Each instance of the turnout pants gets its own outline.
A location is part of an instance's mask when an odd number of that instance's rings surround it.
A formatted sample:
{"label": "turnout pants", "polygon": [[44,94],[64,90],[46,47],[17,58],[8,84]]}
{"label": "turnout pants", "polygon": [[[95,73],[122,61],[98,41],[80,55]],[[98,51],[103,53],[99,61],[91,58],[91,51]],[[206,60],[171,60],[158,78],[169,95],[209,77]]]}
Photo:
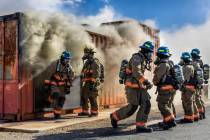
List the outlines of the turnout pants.
{"label": "turnout pants", "polygon": [[138,110],[136,118],[136,126],[139,127],[145,127],[146,125],[147,119],[148,121],[148,116],[150,112],[151,107],[150,98],[151,98],[149,94],[146,89],[142,89],[128,88],[127,86],[126,91],[126,93],[128,104],[125,106],[121,108],[113,113],[112,114],[112,115],[116,121],[122,120],[127,118],[134,114],[136,111],[137,110]]}
{"label": "turnout pants", "polygon": [[[82,88],[82,98],[81,96],[82,102],[82,106],[83,112],[89,114],[89,109],[90,107],[91,114],[98,114],[98,103],[97,99],[98,95],[98,89],[95,87],[91,87],[91,84],[93,83],[87,82],[86,82]],[[90,106],[89,108],[89,104],[90,102]]]}
{"label": "turnout pants", "polygon": [[51,104],[51,107],[54,108],[54,114],[58,114],[58,115],[62,114],[62,110],[65,100],[65,96],[64,89],[63,87],[53,86],[51,88],[51,93],[48,99]]}
{"label": "turnout pants", "polygon": [[205,109],[204,101],[202,99],[202,95],[201,97],[202,91],[201,89],[196,89],[195,100],[198,110],[199,113],[204,113]]}
{"label": "turnout pants", "polygon": [[173,102],[176,91],[174,90],[160,90],[158,93],[157,99],[158,107],[160,111],[162,116],[163,116],[163,122],[167,122],[165,123],[173,121],[175,119],[174,115],[173,106]]}
{"label": "turnout pants", "polygon": [[193,103],[195,92],[191,91],[186,89],[186,91],[185,89],[182,93],[182,103],[184,111],[184,119],[192,121],[194,120],[194,113],[195,115],[194,110],[194,105]]}

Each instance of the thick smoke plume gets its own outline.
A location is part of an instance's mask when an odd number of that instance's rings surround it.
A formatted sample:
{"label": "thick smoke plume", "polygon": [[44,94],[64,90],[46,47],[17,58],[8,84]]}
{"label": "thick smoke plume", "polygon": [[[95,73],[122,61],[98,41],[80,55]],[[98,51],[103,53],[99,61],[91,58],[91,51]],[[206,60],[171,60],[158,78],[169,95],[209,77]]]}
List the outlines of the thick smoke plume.
{"label": "thick smoke plume", "polygon": [[202,58],[206,64],[210,62],[209,52],[208,50],[210,42],[210,38],[209,40],[208,38],[210,34],[210,18],[207,18],[206,22],[200,25],[189,25],[182,27],[182,28],[170,31],[163,31],[161,35],[162,42],[161,44],[169,46],[173,55],[172,58],[177,64],[180,59],[181,54],[183,51],[187,51],[189,52],[194,48],[199,48],[201,51]]}
{"label": "thick smoke plume", "polygon": [[124,90],[124,86],[119,84],[119,76],[118,78],[120,65],[122,60],[125,59],[129,60],[131,58],[132,54],[138,52],[139,50],[138,46],[142,44],[148,37],[143,31],[142,29],[137,22],[133,21],[134,22],[126,23],[116,26],[103,26],[96,28],[97,31],[105,35],[110,37],[112,41],[111,42],[104,50],[104,54],[106,73],[105,82],[103,87],[103,91],[105,95],[108,93],[112,94],[111,96],[114,94],[121,94],[125,92]]}
{"label": "thick smoke plume", "polygon": [[40,15],[40,13],[27,13],[25,17],[24,30],[25,40],[23,41],[23,45],[25,49],[26,59],[26,63],[32,67],[34,75],[38,74],[44,70],[49,65],[60,57],[61,53],[65,50],[71,51],[73,53],[73,57],[72,64],[78,74],[82,66],[82,62],[81,59],[83,51],[82,51],[86,44],[87,45],[93,47],[95,46],[91,41],[90,37],[85,30],[80,25],[74,24],[73,19],[65,17],[65,16],[61,14],[47,15],[49,14]]}

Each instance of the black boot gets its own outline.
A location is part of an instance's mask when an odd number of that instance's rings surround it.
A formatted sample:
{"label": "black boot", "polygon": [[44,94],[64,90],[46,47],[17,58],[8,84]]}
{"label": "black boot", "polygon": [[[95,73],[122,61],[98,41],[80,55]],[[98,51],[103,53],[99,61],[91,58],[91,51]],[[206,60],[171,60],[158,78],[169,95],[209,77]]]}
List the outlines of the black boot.
{"label": "black boot", "polygon": [[111,124],[113,128],[117,128],[118,126],[118,125],[117,121],[113,118],[112,114],[110,114]]}
{"label": "black boot", "polygon": [[54,113],[54,119],[61,119],[61,115],[59,114]]}
{"label": "black boot", "polygon": [[167,130],[171,128],[171,127],[168,123],[164,123],[162,126],[163,131],[164,130]]}
{"label": "black boot", "polygon": [[174,120],[172,121],[168,124],[172,127],[176,127],[177,125],[176,121]]}
{"label": "black boot", "polygon": [[197,116],[195,119],[194,117],[194,122],[198,122],[199,120],[199,118]]}
{"label": "black boot", "polygon": [[171,128],[172,128],[172,124],[171,123],[161,122],[157,125],[160,125],[158,126],[164,130],[167,130]]}
{"label": "black boot", "polygon": [[82,112],[77,115],[79,116],[89,116],[91,114],[88,113]]}
{"label": "black boot", "polygon": [[98,113],[93,113],[89,114],[89,117],[97,117],[98,115]]}
{"label": "black boot", "polygon": [[206,119],[206,116],[204,111],[203,115],[203,119]]}
{"label": "black boot", "polygon": [[152,133],[153,131],[153,129],[152,128],[144,127],[136,127],[136,132],[139,133]]}
{"label": "black boot", "polygon": [[193,123],[193,120],[185,119],[186,118],[182,119],[181,118],[180,123]]}
{"label": "black boot", "polygon": [[158,126],[162,128],[164,126],[164,122],[160,122],[159,121]]}
{"label": "black boot", "polygon": [[201,120],[205,119],[206,117],[205,118],[205,113],[200,113],[199,118]]}

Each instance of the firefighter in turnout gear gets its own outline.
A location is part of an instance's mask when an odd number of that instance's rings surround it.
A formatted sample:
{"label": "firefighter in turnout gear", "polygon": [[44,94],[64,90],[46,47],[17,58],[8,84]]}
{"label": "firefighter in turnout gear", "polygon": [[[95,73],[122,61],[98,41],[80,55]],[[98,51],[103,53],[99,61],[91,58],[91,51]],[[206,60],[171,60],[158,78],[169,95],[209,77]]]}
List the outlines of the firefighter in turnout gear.
{"label": "firefighter in turnout gear", "polygon": [[158,94],[157,99],[158,107],[163,117],[163,121],[164,122],[160,123],[160,127],[161,127],[165,130],[176,126],[175,117],[173,113],[173,101],[176,91],[176,85],[171,73],[172,63],[169,59],[171,55],[168,48],[166,47],[159,47],[157,51],[157,58],[154,63],[157,65],[156,70],[155,68],[153,82],[157,87],[157,90]]}
{"label": "firefighter in turnout gear", "polygon": [[182,103],[184,111],[184,117],[185,118],[181,119],[181,123],[193,123],[195,117],[196,121],[198,118],[198,110],[196,104],[193,104],[194,100],[195,100],[196,84],[195,73],[194,68],[192,64],[192,59],[190,53],[186,52],[184,52],[183,54],[182,52],[181,60],[179,64],[183,67],[182,68],[183,72],[185,81],[181,89],[182,93]]}
{"label": "firefighter in turnout gear", "polygon": [[194,49],[192,49],[191,54],[193,62],[193,65],[196,72],[197,84],[196,88],[195,101],[198,108],[199,114],[199,119],[205,119],[205,107],[204,102],[202,98],[202,91],[204,79],[203,78],[203,65],[204,67],[202,60],[201,61],[200,50],[196,48]]}
{"label": "firefighter in turnout gear", "polygon": [[49,101],[54,109],[54,115],[55,119],[59,119],[61,117],[62,111],[63,106],[65,101],[65,95],[70,93],[70,88],[72,84],[72,82],[74,78],[74,73],[70,64],[70,61],[72,57],[72,55],[70,52],[66,51],[64,51],[61,56],[59,60],[57,60],[56,70],[55,71],[52,75],[50,80],[45,80],[45,84],[49,87],[50,91],[50,95],[48,98]]}
{"label": "firefighter in turnout gear", "polygon": [[[82,112],[77,115],[82,116],[89,116],[89,117],[98,115],[98,104],[97,100],[98,94],[98,87],[103,80],[101,78],[101,71],[103,68],[102,64],[100,62],[97,58],[94,57],[94,50],[91,48],[86,47],[84,50],[84,55],[82,59],[85,61],[81,74],[82,84],[82,93],[81,97],[82,101]],[[89,102],[91,106],[90,111],[89,110]]]}
{"label": "firefighter in turnout gear", "polygon": [[[125,119],[129,117],[135,113],[138,108],[139,108],[136,118],[136,131],[140,133],[143,132],[153,132],[152,128],[148,128],[146,125],[150,111],[151,106],[150,99],[151,98],[147,90],[152,88],[152,84],[148,81],[144,75],[145,70],[150,70],[150,63],[152,59],[152,55],[154,50],[154,47],[152,43],[148,41],[149,42],[145,42],[142,46],[140,46],[141,50],[137,53],[133,54],[130,60],[129,59],[126,69],[126,77],[124,82],[125,86],[127,100],[129,104],[125,106],[116,111],[110,115],[111,121],[113,128],[117,128],[118,126],[118,121]],[[123,61],[125,65],[127,62]],[[120,80],[120,83],[122,83],[122,80]],[[122,68],[123,64],[122,62]]]}

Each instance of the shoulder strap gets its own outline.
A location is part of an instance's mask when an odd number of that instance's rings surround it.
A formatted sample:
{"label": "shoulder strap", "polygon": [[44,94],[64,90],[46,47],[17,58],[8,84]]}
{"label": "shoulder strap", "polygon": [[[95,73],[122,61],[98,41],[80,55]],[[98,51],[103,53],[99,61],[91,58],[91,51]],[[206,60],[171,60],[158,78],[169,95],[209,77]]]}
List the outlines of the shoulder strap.
{"label": "shoulder strap", "polygon": [[[135,52],[132,56],[133,59],[133,56],[137,55],[143,60],[144,60],[144,55],[140,52],[136,53]],[[130,60],[129,63],[131,60],[130,58]],[[143,63],[144,61],[141,62]]]}
{"label": "shoulder strap", "polygon": [[56,68],[55,72],[59,72],[61,69],[60,70],[61,66],[61,62],[62,61],[58,60],[57,59]]}

